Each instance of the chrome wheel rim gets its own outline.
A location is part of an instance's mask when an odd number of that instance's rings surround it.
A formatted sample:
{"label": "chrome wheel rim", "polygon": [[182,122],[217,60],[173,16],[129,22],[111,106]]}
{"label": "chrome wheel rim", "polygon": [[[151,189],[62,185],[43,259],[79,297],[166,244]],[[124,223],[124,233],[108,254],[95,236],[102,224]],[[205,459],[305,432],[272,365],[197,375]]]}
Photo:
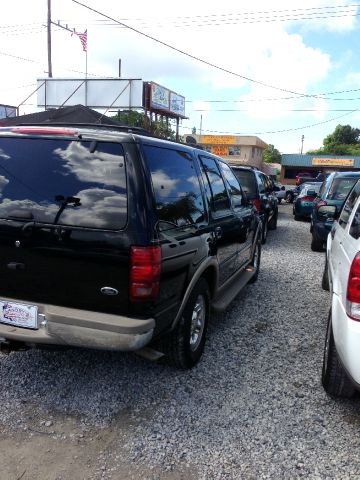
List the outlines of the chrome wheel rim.
{"label": "chrome wheel rim", "polygon": [[205,300],[203,295],[199,295],[196,300],[192,313],[191,321],[190,334],[190,347],[192,351],[195,351],[198,347],[202,339],[203,334],[205,325],[206,309],[206,305]]}

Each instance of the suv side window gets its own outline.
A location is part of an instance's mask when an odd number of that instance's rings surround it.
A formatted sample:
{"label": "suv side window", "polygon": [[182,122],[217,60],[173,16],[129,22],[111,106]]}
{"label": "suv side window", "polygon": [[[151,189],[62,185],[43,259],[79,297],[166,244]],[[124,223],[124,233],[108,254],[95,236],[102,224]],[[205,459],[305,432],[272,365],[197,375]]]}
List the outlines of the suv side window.
{"label": "suv side window", "polygon": [[265,193],[266,189],[265,185],[265,181],[262,175],[260,174],[258,175],[257,175],[259,191],[260,195],[261,194]]}
{"label": "suv side window", "polygon": [[[349,196],[346,202],[339,218],[339,224],[344,228],[345,228],[351,215],[352,211],[357,200],[360,194],[360,182],[358,183],[357,183],[352,191]],[[355,216],[356,217],[357,213]],[[351,230],[350,233],[351,235]]]}
{"label": "suv side window", "polygon": [[148,166],[150,170],[155,196],[158,217],[160,221],[167,222],[180,226],[191,224],[198,224],[205,223],[206,217],[202,193],[196,169],[192,157],[187,153],[180,150],[144,145],[143,147]]}
{"label": "suv side window", "polygon": [[201,156],[201,163],[205,186],[205,190],[206,194],[210,207],[213,212],[220,212],[230,209],[230,203],[226,188],[218,166],[215,160],[209,157]]}
{"label": "suv side window", "polygon": [[219,162],[219,165],[225,179],[228,189],[230,196],[231,202],[233,207],[236,208],[242,207],[242,194],[240,185],[238,180],[227,164],[223,162]]}

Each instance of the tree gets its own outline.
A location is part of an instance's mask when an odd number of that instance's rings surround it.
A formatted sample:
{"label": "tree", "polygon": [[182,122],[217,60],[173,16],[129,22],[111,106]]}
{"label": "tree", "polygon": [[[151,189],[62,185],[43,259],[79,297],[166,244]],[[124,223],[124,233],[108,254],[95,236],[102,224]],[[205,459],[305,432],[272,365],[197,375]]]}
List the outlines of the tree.
{"label": "tree", "polygon": [[[145,128],[150,131],[149,127],[150,121],[149,117],[145,118],[145,113],[132,110],[126,110],[120,111],[119,110],[116,116],[110,117],[120,122],[121,124],[129,126]],[[176,134],[166,122],[161,120],[156,121],[158,122],[153,122],[152,127],[152,133],[160,137],[172,140],[175,140]]]}
{"label": "tree", "polygon": [[360,129],[351,127],[350,125],[337,125],[334,132],[326,137],[323,141],[323,147],[319,149],[308,152],[310,154],[340,155],[359,155],[360,147]]}
{"label": "tree", "polygon": [[273,146],[275,145],[269,144],[267,149],[264,151],[263,156],[263,161],[266,163],[281,163],[281,155],[278,149],[277,149]]}

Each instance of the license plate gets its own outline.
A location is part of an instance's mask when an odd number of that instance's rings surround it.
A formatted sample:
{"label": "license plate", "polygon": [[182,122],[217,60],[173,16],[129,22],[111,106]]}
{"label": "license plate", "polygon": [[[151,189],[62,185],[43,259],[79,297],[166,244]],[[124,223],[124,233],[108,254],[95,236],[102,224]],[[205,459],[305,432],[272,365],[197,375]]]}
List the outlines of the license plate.
{"label": "license plate", "polygon": [[37,306],[21,304],[12,302],[8,302],[0,300],[0,322],[19,327],[29,328],[34,329],[38,329],[37,314],[38,308]]}

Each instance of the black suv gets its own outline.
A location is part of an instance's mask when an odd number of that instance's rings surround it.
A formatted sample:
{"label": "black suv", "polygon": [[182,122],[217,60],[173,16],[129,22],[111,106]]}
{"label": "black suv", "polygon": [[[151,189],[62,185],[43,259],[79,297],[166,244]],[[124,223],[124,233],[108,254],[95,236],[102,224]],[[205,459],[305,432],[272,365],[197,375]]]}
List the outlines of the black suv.
{"label": "black suv", "polygon": [[248,198],[252,201],[260,216],[262,223],[262,243],[266,243],[268,229],[273,230],[277,229],[278,207],[278,200],[275,191],[280,187],[275,187],[274,182],[266,175],[255,168],[230,164],[231,167],[239,181],[242,188]]}
{"label": "black suv", "polygon": [[261,223],[254,207],[243,194],[238,181],[227,164],[218,157],[188,146],[134,133],[101,127],[62,127],[27,126],[0,129],[0,342],[9,350],[19,347],[49,345],[74,346],[125,351],[139,350],[149,343],[165,354],[171,363],[181,368],[191,368],[202,355],[210,309],[223,310],[245,285],[256,280],[259,270],[261,250]]}

